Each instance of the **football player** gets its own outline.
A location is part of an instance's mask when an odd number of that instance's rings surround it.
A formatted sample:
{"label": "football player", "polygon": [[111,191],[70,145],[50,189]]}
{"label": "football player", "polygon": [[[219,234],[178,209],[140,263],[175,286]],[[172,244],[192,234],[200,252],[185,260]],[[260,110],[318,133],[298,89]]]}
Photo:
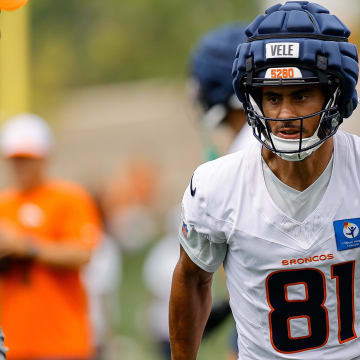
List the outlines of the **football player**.
{"label": "football player", "polygon": [[259,143],[238,152],[201,165],[195,172],[183,197],[182,228],[180,232],[181,254],[174,272],[170,304],[170,334],[173,360],[195,359],[211,305],[211,285],[213,273],[224,263],[232,311],[237,325],[239,356],[242,360],[270,359],[359,359],[360,307],[357,299],[360,289],[360,171],[359,167],[360,141],[358,137],[337,130],[344,119],[350,116],[359,102],[355,88],[358,78],[358,59],[356,47],[347,41],[351,32],[338,18],[320,5],[304,1],[290,1],[270,7],[264,15],[260,15],[247,27],[248,42],[239,45],[233,69],[234,89],[243,104],[255,137]]}

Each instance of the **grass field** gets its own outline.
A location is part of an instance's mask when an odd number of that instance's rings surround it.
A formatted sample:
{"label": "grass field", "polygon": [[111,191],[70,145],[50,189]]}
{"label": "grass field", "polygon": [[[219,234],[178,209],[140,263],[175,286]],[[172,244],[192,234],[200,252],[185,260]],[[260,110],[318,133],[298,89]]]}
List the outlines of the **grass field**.
{"label": "grass field", "polygon": [[[142,279],[142,268],[145,257],[150,248],[150,246],[138,253],[124,256],[123,263],[123,276],[119,292],[118,309],[114,309],[114,332],[108,356],[109,359],[134,360],[160,360],[161,357],[152,341],[152,337],[146,322],[146,308],[149,297],[144,286]],[[228,319],[224,324],[207,339],[202,342],[198,358],[200,360],[218,360],[225,359],[227,346],[229,342],[228,336],[231,331],[232,324],[232,320]],[[222,297],[225,292],[223,281],[220,276],[216,276],[214,288],[214,298]]]}

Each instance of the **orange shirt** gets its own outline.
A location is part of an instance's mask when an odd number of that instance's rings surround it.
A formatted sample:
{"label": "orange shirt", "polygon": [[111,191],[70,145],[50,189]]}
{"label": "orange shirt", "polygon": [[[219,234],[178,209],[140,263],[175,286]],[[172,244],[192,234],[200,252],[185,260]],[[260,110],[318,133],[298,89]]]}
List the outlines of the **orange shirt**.
{"label": "orange shirt", "polygon": [[[41,264],[33,260],[26,261],[21,260],[0,271],[1,286],[0,291],[0,324],[5,334],[5,345],[9,348],[8,359],[54,358],[88,358],[92,353],[90,326],[88,320],[86,294],[79,278],[79,269],[68,269]],[[34,243],[49,242],[67,243],[87,249],[91,249],[97,244],[99,236],[99,221],[97,212],[91,199],[83,189],[73,184],[57,181],[50,181],[29,193],[21,193],[13,189],[0,193],[0,227],[10,225],[32,238]]]}

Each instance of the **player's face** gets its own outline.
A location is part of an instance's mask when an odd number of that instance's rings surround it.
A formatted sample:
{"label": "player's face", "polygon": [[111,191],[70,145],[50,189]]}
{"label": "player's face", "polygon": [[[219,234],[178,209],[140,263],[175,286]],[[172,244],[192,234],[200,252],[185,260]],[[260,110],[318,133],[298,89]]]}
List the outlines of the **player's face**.
{"label": "player's face", "polygon": [[[299,85],[295,86],[264,87],[262,95],[262,109],[265,117],[280,119],[285,119],[305,116],[322,110],[324,105],[325,99],[324,93],[320,85]],[[300,138],[301,120],[294,121],[269,121],[270,131],[276,136],[286,139],[296,139]],[[303,132],[302,137],[306,138],[313,135],[319,124],[320,115],[312,117],[303,120]]]}

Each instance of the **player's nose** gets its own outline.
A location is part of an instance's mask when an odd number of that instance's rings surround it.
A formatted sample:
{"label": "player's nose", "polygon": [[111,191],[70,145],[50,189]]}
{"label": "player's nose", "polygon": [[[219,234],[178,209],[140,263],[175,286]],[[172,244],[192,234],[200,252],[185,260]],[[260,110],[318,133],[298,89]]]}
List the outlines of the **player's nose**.
{"label": "player's nose", "polygon": [[279,106],[277,119],[283,119],[294,118],[297,116],[296,113],[295,109],[291,101],[291,99],[285,96],[284,96],[282,101],[280,105]]}

